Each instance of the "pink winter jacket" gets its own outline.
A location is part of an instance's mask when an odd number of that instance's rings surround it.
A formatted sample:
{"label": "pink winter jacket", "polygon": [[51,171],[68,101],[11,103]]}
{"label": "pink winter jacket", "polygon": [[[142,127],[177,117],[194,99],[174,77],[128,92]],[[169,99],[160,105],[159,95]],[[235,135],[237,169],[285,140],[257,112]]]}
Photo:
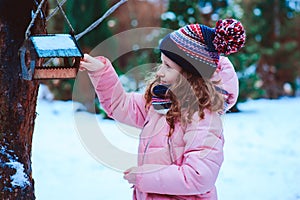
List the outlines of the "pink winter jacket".
{"label": "pink winter jacket", "polygon": [[[217,199],[215,184],[223,159],[223,146],[224,142],[222,126],[222,122],[219,114],[205,110],[205,119],[200,120],[196,113],[193,117],[193,121],[184,128],[178,122],[175,126],[175,130],[172,136],[168,138],[169,127],[166,121],[165,115],[159,114],[152,107],[147,112],[145,109],[145,100],[143,94],[135,93],[126,93],[123,88],[109,60],[103,57],[98,57],[106,66],[98,71],[88,73],[101,103],[108,115],[118,121],[141,129],[139,149],[138,152],[138,166],[145,170],[137,175],[134,190],[133,199],[138,200],[155,200],[178,199],[199,200],[197,199],[213,200]],[[220,86],[231,94],[229,109],[235,103],[238,92],[238,84],[236,74],[230,61],[226,57],[221,57],[219,71],[214,75],[213,79],[220,81]]]}

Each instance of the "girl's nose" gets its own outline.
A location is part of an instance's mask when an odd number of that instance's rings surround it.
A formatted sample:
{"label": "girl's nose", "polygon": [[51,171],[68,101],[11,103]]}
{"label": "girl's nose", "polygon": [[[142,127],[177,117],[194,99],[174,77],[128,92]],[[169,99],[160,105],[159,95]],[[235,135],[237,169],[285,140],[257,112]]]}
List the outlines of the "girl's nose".
{"label": "girl's nose", "polygon": [[157,72],[156,73],[157,76],[160,77],[164,77],[163,67],[161,66]]}
{"label": "girl's nose", "polygon": [[155,74],[159,77],[164,77],[164,73],[163,73],[160,71],[159,71]]}

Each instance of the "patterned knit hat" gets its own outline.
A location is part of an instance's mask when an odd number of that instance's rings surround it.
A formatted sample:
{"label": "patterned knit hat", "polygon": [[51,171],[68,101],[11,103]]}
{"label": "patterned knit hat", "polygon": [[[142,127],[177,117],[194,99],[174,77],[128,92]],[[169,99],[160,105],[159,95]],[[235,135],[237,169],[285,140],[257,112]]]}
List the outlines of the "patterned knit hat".
{"label": "patterned knit hat", "polygon": [[232,19],[218,20],[214,29],[200,24],[195,24],[187,25],[167,35],[160,44],[159,48],[164,55],[165,55],[180,66],[185,70],[195,74],[195,73],[207,78],[211,77],[214,72],[217,68],[220,54],[228,55],[237,52],[244,46],[246,37],[244,28],[239,21]]}

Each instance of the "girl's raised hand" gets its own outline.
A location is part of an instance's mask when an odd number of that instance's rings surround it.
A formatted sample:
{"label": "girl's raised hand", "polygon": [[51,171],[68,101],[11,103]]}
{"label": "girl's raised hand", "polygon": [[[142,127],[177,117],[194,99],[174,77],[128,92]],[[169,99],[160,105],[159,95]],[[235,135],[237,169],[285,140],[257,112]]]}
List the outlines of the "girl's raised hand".
{"label": "girl's raised hand", "polygon": [[96,71],[102,69],[105,65],[106,64],[101,61],[101,60],[91,56],[88,54],[84,54],[84,56],[81,60],[80,62],[79,69],[81,71],[85,71],[85,70],[89,71],[93,72],[91,71]]}

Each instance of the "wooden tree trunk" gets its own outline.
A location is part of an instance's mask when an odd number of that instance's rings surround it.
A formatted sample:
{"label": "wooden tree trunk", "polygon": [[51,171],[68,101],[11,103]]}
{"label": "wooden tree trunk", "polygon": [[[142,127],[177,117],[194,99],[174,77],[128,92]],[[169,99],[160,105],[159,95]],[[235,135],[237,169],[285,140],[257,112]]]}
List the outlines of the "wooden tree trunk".
{"label": "wooden tree trunk", "polygon": [[[36,10],[37,6],[34,0],[24,0],[20,2],[9,0],[1,0],[0,3],[0,95],[0,185],[0,200],[8,199],[10,200],[19,199],[35,199],[34,190],[34,182],[32,177],[31,160],[32,139],[34,128],[34,123],[36,115],[36,105],[39,83],[36,81],[26,81],[21,78],[21,71],[18,51],[24,40],[25,31],[31,19],[31,11]],[[45,29],[44,21],[40,14],[31,33],[43,33]]]}

